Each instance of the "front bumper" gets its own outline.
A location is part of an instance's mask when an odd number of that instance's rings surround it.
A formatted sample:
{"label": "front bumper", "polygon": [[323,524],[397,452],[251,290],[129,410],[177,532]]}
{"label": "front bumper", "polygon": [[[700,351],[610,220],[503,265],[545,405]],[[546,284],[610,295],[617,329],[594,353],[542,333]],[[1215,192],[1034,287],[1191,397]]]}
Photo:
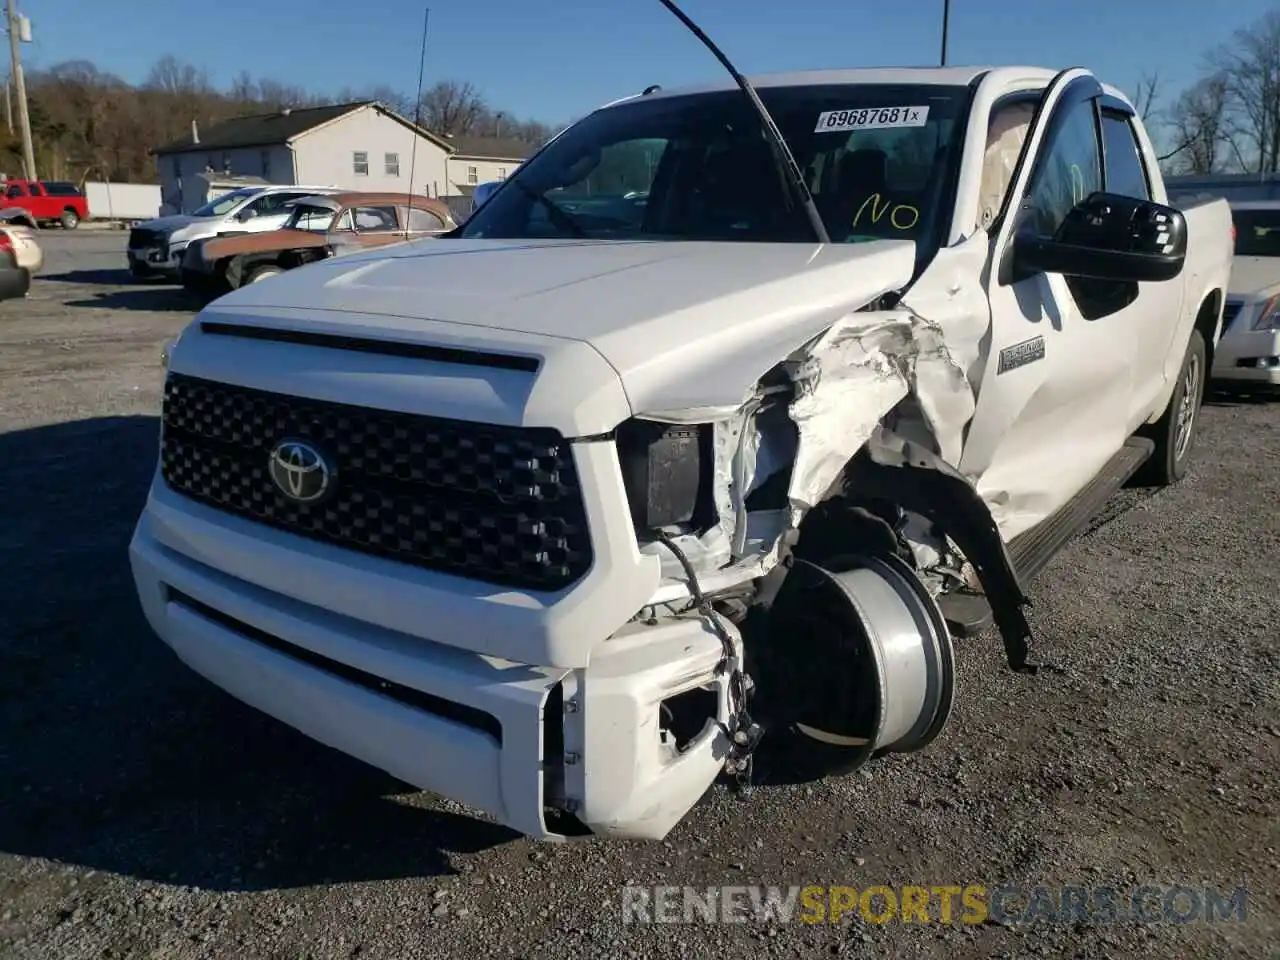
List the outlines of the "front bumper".
{"label": "front bumper", "polygon": [[181,249],[171,252],[169,245],[127,249],[126,254],[130,266],[146,272],[152,272],[176,277],[179,272],[183,253]]}
{"label": "front bumper", "polygon": [[1216,381],[1280,386],[1280,331],[1274,330],[1258,331],[1232,331],[1222,337],[1215,352],[1210,378]]}
{"label": "front bumper", "polygon": [[[407,782],[472,807],[531,837],[551,839],[582,831],[559,829],[548,808],[566,811],[592,834],[621,838],[658,839],[664,836],[717,778],[729,749],[727,680],[716,672],[723,651],[719,639],[701,617],[670,617],[651,624],[630,623],[596,646],[588,667],[578,669],[520,664],[461,650],[338,614],[232,577],[172,549],[156,537],[150,512],[143,512],[129,550],[135,581],[148,623],[187,665],[233,696],[318,740]],[[680,751],[660,727],[661,703],[696,689],[713,694],[716,716]],[[430,624],[434,611],[424,603],[421,619]]]}

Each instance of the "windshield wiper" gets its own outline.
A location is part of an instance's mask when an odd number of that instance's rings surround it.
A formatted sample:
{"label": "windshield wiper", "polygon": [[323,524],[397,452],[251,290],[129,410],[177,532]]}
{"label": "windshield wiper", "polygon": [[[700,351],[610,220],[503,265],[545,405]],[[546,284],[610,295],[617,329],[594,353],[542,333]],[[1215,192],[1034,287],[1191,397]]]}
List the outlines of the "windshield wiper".
{"label": "windshield wiper", "polygon": [[509,178],[508,182],[516,187],[527,197],[542,204],[546,208],[549,218],[558,226],[568,231],[578,238],[586,239],[590,237],[583,228],[568,214],[564,210],[540,193],[527,186],[519,180],[515,177]]}
{"label": "windshield wiper", "polygon": [[831,243],[830,238],[799,166],[778,127],[754,89],[742,74],[737,71],[727,57],[699,27],[671,0],[658,0],[703,43],[731,75],[761,119],[766,134],[785,195],[792,194],[804,209],[816,238],[821,243]]}

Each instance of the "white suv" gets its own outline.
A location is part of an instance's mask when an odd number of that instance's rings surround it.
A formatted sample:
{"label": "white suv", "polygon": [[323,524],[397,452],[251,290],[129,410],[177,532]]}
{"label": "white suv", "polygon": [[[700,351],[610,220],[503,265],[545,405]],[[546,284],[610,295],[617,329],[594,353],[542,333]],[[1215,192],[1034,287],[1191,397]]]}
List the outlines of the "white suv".
{"label": "white suv", "polygon": [[142,222],[131,230],[127,252],[131,275],[140,279],[156,275],[179,276],[183,252],[191,241],[226,234],[269,231],[282,227],[288,216],[287,204],[302,197],[339,192],[339,188],[331,186],[273,185],[241,188],[219,196],[190,214],[173,215]]}

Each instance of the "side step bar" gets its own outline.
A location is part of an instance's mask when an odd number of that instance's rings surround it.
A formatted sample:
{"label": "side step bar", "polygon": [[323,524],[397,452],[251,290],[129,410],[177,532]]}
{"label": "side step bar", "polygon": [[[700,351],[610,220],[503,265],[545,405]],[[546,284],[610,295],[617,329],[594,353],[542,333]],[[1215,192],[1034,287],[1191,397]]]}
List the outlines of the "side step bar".
{"label": "side step bar", "polygon": [[[1131,437],[1107,463],[1095,478],[1060,509],[1037,526],[1015,538],[1008,546],[1009,556],[1021,582],[1026,586],[1039,575],[1051,561],[1101,510],[1107,502],[1154,453],[1155,443],[1146,437]],[[966,637],[978,633],[992,626],[991,612],[984,597],[978,593],[961,591],[939,597],[939,605],[954,637]]]}

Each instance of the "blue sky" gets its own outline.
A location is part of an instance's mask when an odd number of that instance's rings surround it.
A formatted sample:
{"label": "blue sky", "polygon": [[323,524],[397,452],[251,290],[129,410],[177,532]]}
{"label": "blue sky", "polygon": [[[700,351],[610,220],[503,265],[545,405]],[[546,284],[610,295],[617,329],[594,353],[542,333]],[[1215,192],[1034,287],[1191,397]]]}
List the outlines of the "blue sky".
{"label": "blue sky", "polygon": [[[168,53],[207,69],[220,86],[241,70],[322,91],[385,84],[411,92],[416,85],[418,49],[424,4],[431,7],[426,77],[471,80],[497,110],[552,123],[574,118],[599,104],[658,82],[667,87],[712,76],[721,68],[656,0],[425,0],[170,0],[19,0],[20,9],[33,21],[34,43],[23,46],[28,68],[85,58],[131,82],[141,80],[154,60]],[[950,62],[1089,66],[1105,80],[1132,92],[1143,72],[1160,71],[1165,102],[1197,75],[1203,51],[1276,6],[1273,0],[1236,0],[1219,4],[1185,0],[952,0]],[[683,7],[746,73],[813,67],[934,64],[939,54],[942,0],[684,0]]]}

